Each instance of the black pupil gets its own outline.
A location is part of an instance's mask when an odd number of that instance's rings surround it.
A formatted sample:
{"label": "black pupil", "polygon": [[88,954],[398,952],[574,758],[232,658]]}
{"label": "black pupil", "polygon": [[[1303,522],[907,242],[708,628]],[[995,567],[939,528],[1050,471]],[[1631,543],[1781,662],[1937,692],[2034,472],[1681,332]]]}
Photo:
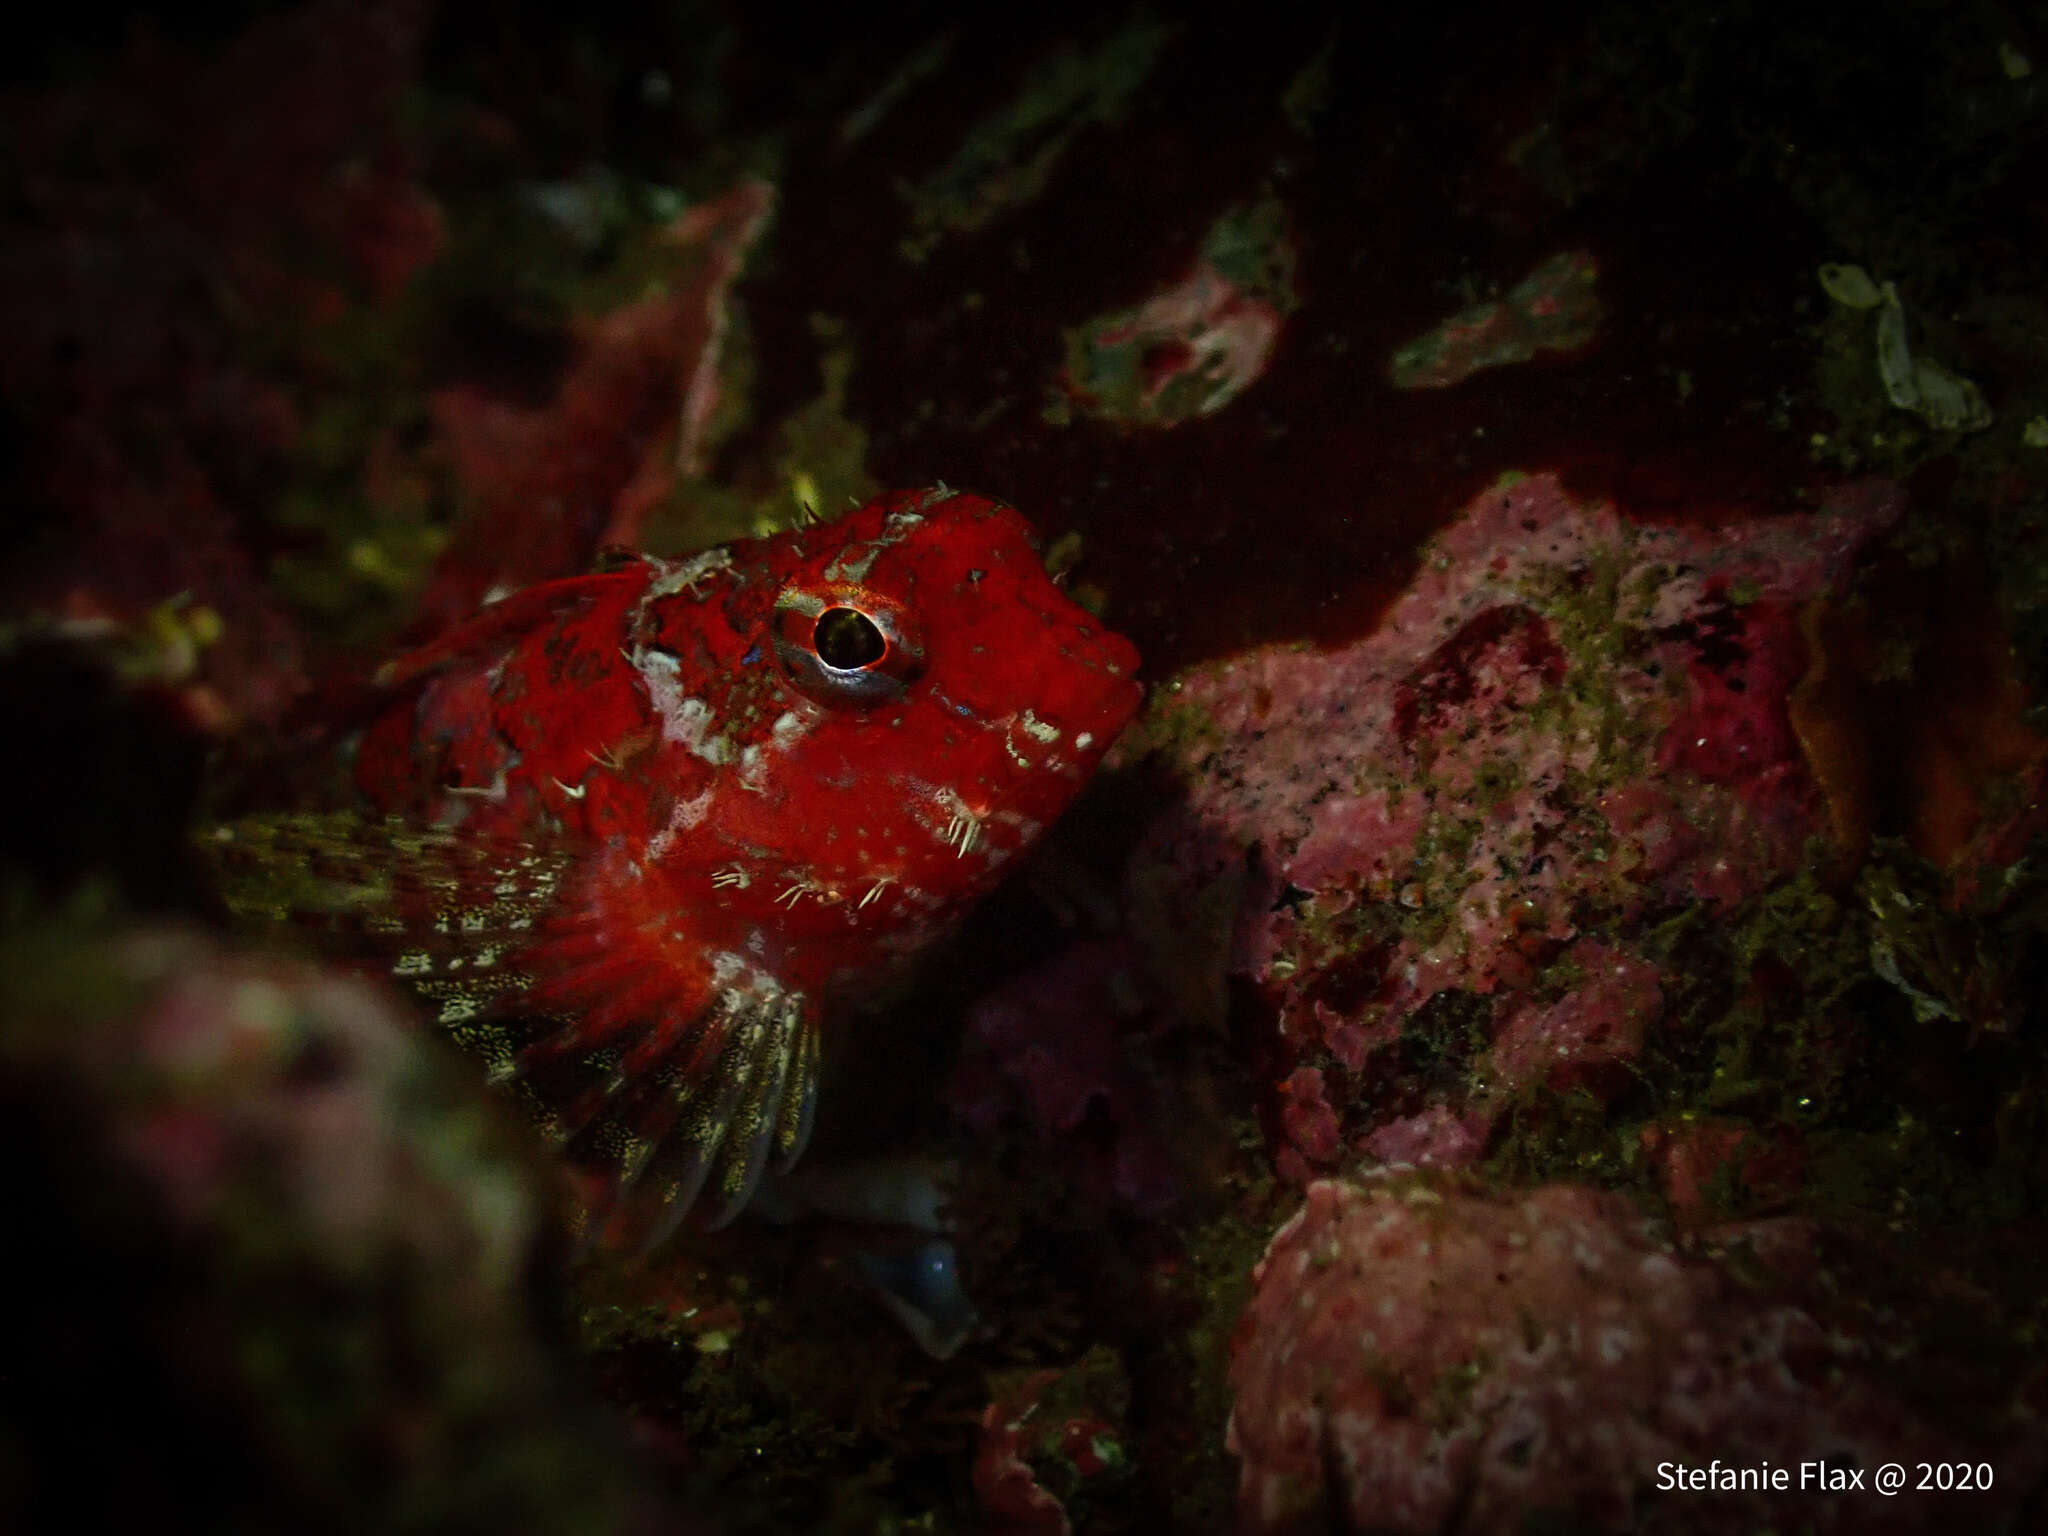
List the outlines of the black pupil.
{"label": "black pupil", "polygon": [[814,629],[813,640],[818,658],[833,669],[848,671],[864,669],[881,660],[887,653],[887,641],[878,627],[864,614],[852,608],[834,607],[821,614]]}

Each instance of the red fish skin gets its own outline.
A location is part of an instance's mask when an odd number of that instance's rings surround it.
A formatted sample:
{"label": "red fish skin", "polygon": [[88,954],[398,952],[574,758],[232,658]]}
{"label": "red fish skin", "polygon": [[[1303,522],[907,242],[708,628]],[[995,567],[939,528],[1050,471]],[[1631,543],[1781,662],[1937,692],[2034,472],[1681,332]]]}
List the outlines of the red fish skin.
{"label": "red fish skin", "polygon": [[[625,1071],[685,1046],[691,1023],[734,985],[801,999],[808,1010],[872,984],[941,934],[1066,807],[1140,703],[1136,650],[1052,585],[1021,515],[982,496],[938,490],[893,493],[837,520],[672,561],[639,556],[619,568],[518,593],[385,672],[401,691],[358,748],[357,786],[378,809],[485,839],[535,839],[578,850],[561,900],[515,960],[532,982],[523,999],[573,1019],[548,1049],[584,1053],[616,1039],[629,1048]],[[817,668],[821,614],[855,626],[855,668]],[[876,637],[844,612],[866,613],[888,634],[884,655],[867,657]],[[716,1041],[697,1046],[688,1071],[708,1069]]]}

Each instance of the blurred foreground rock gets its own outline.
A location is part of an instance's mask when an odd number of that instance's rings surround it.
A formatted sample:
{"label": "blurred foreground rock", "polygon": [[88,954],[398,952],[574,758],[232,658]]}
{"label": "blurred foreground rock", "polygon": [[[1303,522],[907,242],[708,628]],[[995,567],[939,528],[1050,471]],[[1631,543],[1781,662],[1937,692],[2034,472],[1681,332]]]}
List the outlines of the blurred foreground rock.
{"label": "blurred foreground rock", "polygon": [[571,1376],[550,1299],[545,1172],[469,1074],[424,1043],[381,989],[285,960],[234,954],[187,930],[151,927],[101,938],[45,927],[0,944],[0,1128],[15,1181],[17,1302],[0,1383],[0,1528],[31,1529],[618,1531],[644,1528],[630,1460]]}
{"label": "blurred foreground rock", "polygon": [[[1954,1316],[1976,1303],[1936,1289],[1924,1299],[1949,1322],[1913,1335],[1894,1309],[1875,1327],[1843,1314],[1824,1244],[1804,1222],[1755,1222],[1701,1248],[1676,1248],[1624,1198],[1565,1184],[1502,1196],[1426,1175],[1364,1183],[1321,1180],[1267,1249],[1233,1349],[1230,1448],[1241,1457],[1240,1518],[1244,1531],[1474,1532],[1543,1529],[1667,1531],[2033,1529],[2046,1444],[2038,1415],[2002,1395],[1995,1360]],[[1785,1469],[1785,1491],[1685,1489],[1680,1469]],[[1990,1491],[1945,1494],[1914,1490],[1919,1462],[1990,1466]],[[1872,1485],[1884,1463],[1904,1464],[1909,1482],[1896,1498]],[[1823,1493],[1811,1480],[1853,1472],[1863,1488]]]}

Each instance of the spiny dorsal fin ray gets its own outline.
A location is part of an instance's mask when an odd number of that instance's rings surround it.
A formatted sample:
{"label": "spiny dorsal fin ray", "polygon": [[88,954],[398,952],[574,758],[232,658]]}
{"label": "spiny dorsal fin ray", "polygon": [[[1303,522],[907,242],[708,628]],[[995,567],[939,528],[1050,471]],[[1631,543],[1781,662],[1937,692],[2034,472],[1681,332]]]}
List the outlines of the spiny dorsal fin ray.
{"label": "spiny dorsal fin ray", "polygon": [[337,940],[396,954],[420,950],[413,975],[435,974],[452,958],[471,968],[479,952],[497,948],[487,966],[503,954],[505,945],[523,942],[557,904],[574,857],[567,847],[531,839],[483,835],[397,817],[383,818],[340,811],[255,816],[205,829],[194,839],[232,916],[247,923],[323,930]]}
{"label": "spiny dorsal fin ray", "polygon": [[516,1064],[536,1028],[559,1028],[525,1006],[536,979],[525,952],[534,937],[557,920],[572,878],[575,851],[564,842],[479,834],[474,829],[440,827],[407,818],[334,811],[260,815],[201,829],[193,839],[230,914],[245,925],[306,933],[325,948],[386,969],[427,1001],[443,1034],[482,1062],[494,1083],[505,1084],[543,1126],[555,1117],[544,1097],[516,1076]]}
{"label": "spiny dorsal fin ray", "polygon": [[640,579],[634,570],[615,568],[564,577],[530,586],[488,603],[443,634],[382,665],[373,681],[382,689],[400,690],[464,658],[496,653],[518,637],[553,618],[589,604],[610,589]]}

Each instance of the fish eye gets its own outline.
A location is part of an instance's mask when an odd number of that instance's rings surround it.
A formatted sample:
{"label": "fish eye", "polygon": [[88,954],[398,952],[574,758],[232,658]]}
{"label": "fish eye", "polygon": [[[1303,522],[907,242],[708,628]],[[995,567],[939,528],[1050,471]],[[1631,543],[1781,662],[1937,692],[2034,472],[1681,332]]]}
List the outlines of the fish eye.
{"label": "fish eye", "polygon": [[857,609],[842,606],[828,609],[818,617],[813,633],[813,647],[819,659],[829,668],[847,671],[865,669],[882,660],[888,652],[888,640],[873,620]]}
{"label": "fish eye", "polygon": [[774,631],[776,655],[786,678],[805,696],[823,705],[865,710],[899,699],[923,668],[923,652],[910,633],[907,619],[890,604],[856,592],[827,593],[790,589],[777,602]]}

